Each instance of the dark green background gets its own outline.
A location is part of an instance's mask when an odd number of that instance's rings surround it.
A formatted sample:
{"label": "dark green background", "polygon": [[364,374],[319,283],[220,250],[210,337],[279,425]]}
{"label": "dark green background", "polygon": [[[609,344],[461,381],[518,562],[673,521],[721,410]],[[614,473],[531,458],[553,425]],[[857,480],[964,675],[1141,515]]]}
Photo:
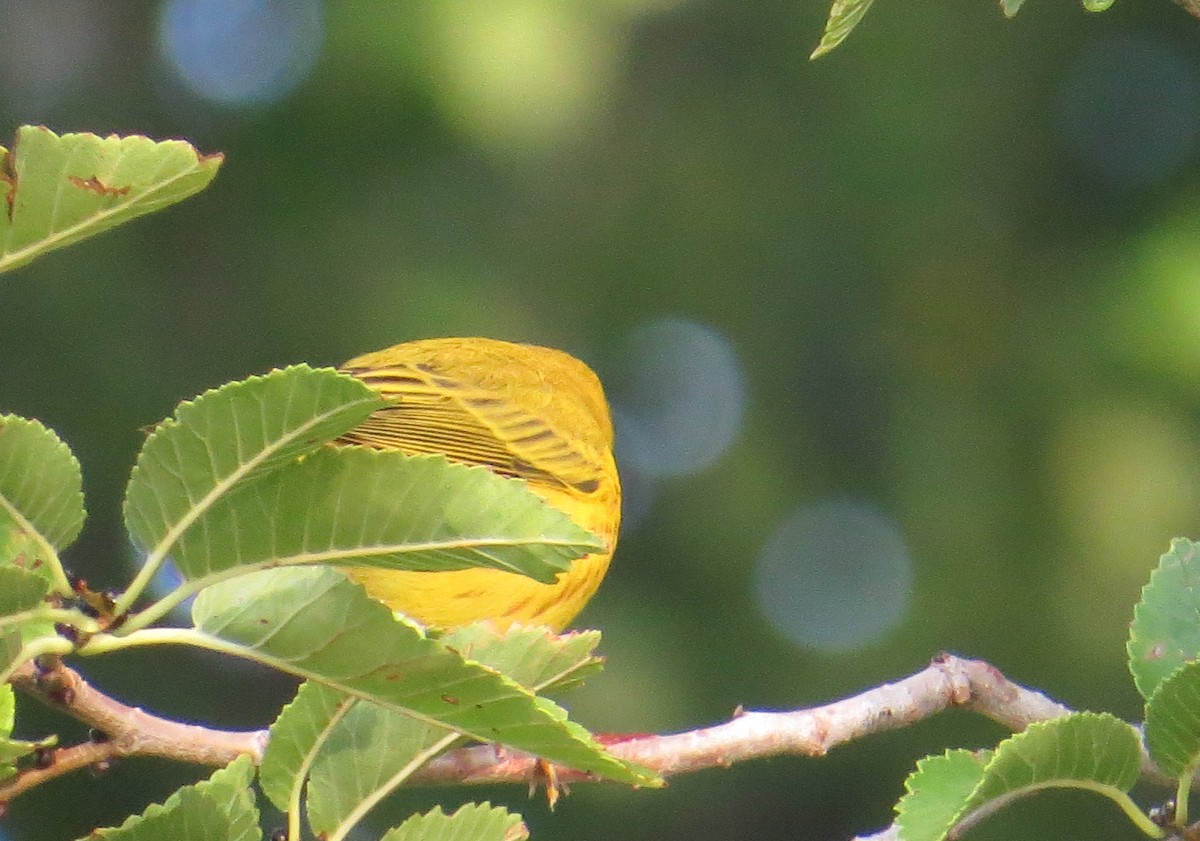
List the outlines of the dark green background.
{"label": "dark green background", "polygon": [[[83,463],[90,521],[67,562],[95,585],[118,586],[129,576],[119,499],[144,429],[200,390],[292,361],[327,364],[410,337],[481,334],[553,344],[583,355],[614,388],[630,378],[624,338],[646,318],[684,317],[725,335],[741,363],[748,403],[736,444],[708,470],[663,483],[651,509],[623,536],[612,574],[581,622],[604,629],[608,671],[568,700],[581,722],[605,731],[674,731],[723,721],[738,706],[785,709],[824,702],[918,670],[940,649],[981,657],[1068,704],[1137,719],[1140,706],[1122,660],[1126,626],[1139,588],[1172,535],[1200,536],[1200,200],[1194,124],[1172,122],[1196,109],[1200,25],[1166,0],[1124,1],[1101,16],[1057,0],[1034,0],[1010,23],[992,3],[881,1],[840,51],[809,64],[826,9],[819,3],[694,0],[639,14],[616,1],[594,9],[565,1],[568,14],[605,23],[610,72],[581,101],[588,112],[563,130],[515,137],[500,108],[489,135],[455,101],[437,58],[444,48],[402,3],[330,3],[325,46],[307,82],[278,104],[233,110],[206,105],[166,81],[153,44],[153,4],[96,4],[106,41],[95,69],[54,102],[25,100],[0,79],[0,132],[39,121],[57,129],[181,136],[228,159],[215,184],[199,197],[0,278],[0,409],[42,419],[69,441]],[[995,742],[1001,728],[959,712],[813,758],[780,758],[678,778],[663,792],[581,784],[552,814],[518,788],[446,793],[450,803],[475,794],[520,808],[538,839],[836,839],[886,826],[906,773],[923,753]],[[915,583],[906,619],[883,638],[849,652],[819,652],[788,643],[756,610],[749,578],[757,553],[777,521],[799,505],[838,495],[863,500],[895,519],[909,546]],[[229,727],[263,727],[288,695],[289,682],[233,662],[173,651],[128,654],[82,665],[104,690],[167,715]],[[131,759],[103,777],[63,779],[18,801],[0,825],[13,841],[68,839],[122,819],[201,772]],[[1079,794],[1044,794],[983,826],[973,838],[1135,838],[1110,803]],[[1165,136],[1185,143],[1178,165],[1145,173],[1146,159]],[[33,708],[21,714],[25,736],[70,726]],[[396,816],[444,795],[420,791],[395,806]],[[1130,136],[1133,150],[1106,171],[1109,148]],[[48,61],[8,39],[8,61]],[[1165,51],[1175,62],[1164,83],[1153,62]],[[1072,108],[1082,109],[1084,134],[1070,135]],[[446,5],[449,20],[473,4]]]}

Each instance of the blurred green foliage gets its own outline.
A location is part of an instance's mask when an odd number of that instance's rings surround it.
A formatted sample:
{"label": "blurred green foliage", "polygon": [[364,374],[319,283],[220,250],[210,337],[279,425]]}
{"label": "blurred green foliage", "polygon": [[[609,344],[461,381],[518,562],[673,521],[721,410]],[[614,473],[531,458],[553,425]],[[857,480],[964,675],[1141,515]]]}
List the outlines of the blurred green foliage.
{"label": "blurred green foliage", "polygon": [[[1186,117],[1200,87],[1195,22],[1169,2],[1119,4],[1098,18],[1070,4],[1035,3],[1009,23],[991,3],[880,4],[838,52],[808,64],[827,9],[821,3],[614,1],[592,4],[439,0],[413,4],[329,3],[324,45],[303,85],[275,104],[235,109],[205,103],[171,79],[154,43],[156,4],[66,3],[88,26],[12,0],[1,2],[0,125],[180,136],[228,158],[215,186],[183,204],[4,276],[0,290],[0,409],[42,419],[69,441],[83,464],[90,519],[68,562],[95,586],[120,586],[133,562],[119,523],[120,496],[145,428],[202,389],[291,362],[328,364],[411,337],[480,334],[560,346],[588,360],[619,394],[625,336],[647,317],[687,317],[728,337],[747,379],[744,427],[730,452],[702,473],[666,481],[620,545],[610,577],[580,623],[604,629],[608,671],[566,699],[581,723],[610,732],[676,730],[712,723],[735,709],[814,705],[916,670],[940,648],[982,657],[1070,705],[1136,717],[1140,704],[1124,667],[1123,644],[1136,594],[1172,535],[1199,535],[1200,465],[1200,164]],[[948,747],[994,744],[1001,729],[961,714],[839,749],[824,759],[780,759],[680,778],[663,792],[580,785],[552,816],[521,790],[448,791],[445,806],[484,796],[520,810],[538,839],[834,839],[884,826],[916,757]],[[907,541],[916,580],[905,620],[882,639],[847,654],[802,650],[775,632],[755,607],[749,581],[756,556],[773,527],[796,506],[838,494],[867,500],[894,518]],[[230,727],[263,727],[290,693],[291,681],[200,653],[131,652],[86,665],[101,689],[168,715]],[[131,760],[104,777],[62,780],[15,803],[2,828],[15,841],[69,838],[117,821],[205,771]],[[1110,805],[1072,793],[1027,802],[978,829],[973,838],[1136,838]],[[58,87],[28,83],[34,70],[66,61],[60,45],[87,51],[89,72]],[[37,709],[22,710],[20,735],[73,728]],[[394,817],[444,794],[420,791],[389,806]],[[1155,167],[1158,139],[1192,140]]]}

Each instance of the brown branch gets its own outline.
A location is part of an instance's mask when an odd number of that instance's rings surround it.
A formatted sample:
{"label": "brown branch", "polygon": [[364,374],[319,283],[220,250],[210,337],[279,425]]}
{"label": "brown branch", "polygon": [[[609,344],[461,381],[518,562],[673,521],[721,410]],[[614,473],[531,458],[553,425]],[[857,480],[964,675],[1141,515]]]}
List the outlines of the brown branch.
{"label": "brown branch", "polygon": [[[729,722],[675,735],[599,736],[613,754],[669,776],[780,754],[820,756],[837,746],[870,734],[902,728],[952,707],[969,709],[1019,732],[1032,723],[1064,716],[1072,711],[1037,692],[1011,682],[989,663],[940,654],[928,667],[911,676],[823,706],[784,712],[736,712]],[[148,755],[219,767],[244,753],[261,762],[267,731],[235,732],[214,730],[167,720],[121,703],[89,686],[78,673],[56,661],[48,667],[23,666],[11,679],[15,685],[53,707],[101,731],[108,739],[42,753],[48,767],[28,768],[0,784],[0,806],[37,785],[80,768],[97,766],[123,756]],[[409,784],[539,783],[547,781],[547,766],[530,754],[496,745],[462,747],[437,757],[410,778]],[[574,769],[553,767],[549,775],[564,783],[590,781],[598,778]],[[870,837],[875,841],[895,841],[894,828]],[[1146,758],[1143,772],[1154,775],[1153,767]]]}
{"label": "brown branch", "polygon": [[[668,776],[780,754],[822,756],[835,746],[872,734],[905,727],[953,706],[970,709],[1015,730],[1023,730],[1028,724],[1068,715],[1071,710],[1034,691],[1011,682],[988,663],[940,654],[927,668],[914,675],[823,706],[787,712],[736,712],[728,723],[672,735],[640,735],[618,740],[604,738],[611,753]],[[411,778],[412,784],[538,782],[545,770],[534,756],[515,750],[487,745],[461,748],[436,757]],[[594,776],[573,769],[555,768],[558,779],[566,783],[592,780]]]}
{"label": "brown branch", "polygon": [[82,769],[105,770],[116,757],[115,749],[112,743],[100,742],[86,742],[74,746],[40,751],[38,755],[40,759],[38,766],[21,770],[18,774],[0,783],[0,807],[24,793],[50,780]]}
{"label": "brown branch", "polygon": [[54,708],[90,726],[101,734],[96,741],[42,752],[39,767],[25,769],[0,783],[0,805],[37,785],[70,772],[128,756],[153,756],[210,766],[224,766],[241,754],[251,755],[255,762],[260,761],[267,737],[266,731],[222,731],[165,719],[119,702],[88,684],[80,674],[54,658],[40,665],[27,663],[15,671],[11,679],[13,685]]}
{"label": "brown branch", "polygon": [[1194,17],[1200,19],[1200,0],[1176,0],[1177,3],[1186,11]]}

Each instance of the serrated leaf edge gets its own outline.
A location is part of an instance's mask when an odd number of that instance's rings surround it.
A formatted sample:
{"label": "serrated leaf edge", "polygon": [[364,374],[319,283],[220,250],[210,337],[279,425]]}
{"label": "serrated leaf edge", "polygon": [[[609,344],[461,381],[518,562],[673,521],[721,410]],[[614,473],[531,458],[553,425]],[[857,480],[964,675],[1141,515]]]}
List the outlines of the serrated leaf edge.
{"label": "serrated leaf edge", "polygon": [[[20,530],[34,536],[41,551],[45,553],[54,579],[51,583],[58,592],[65,593],[71,592],[71,586],[58,554],[58,548],[14,506],[7,495],[0,494],[0,506]],[[33,427],[47,436],[55,450],[66,457],[81,482],[81,468],[77,458],[66,443],[56,432],[37,420],[13,414],[0,414],[0,424],[13,422]],[[63,539],[64,547],[74,541],[82,528],[85,512],[73,534]],[[83,496],[81,483],[79,488],[71,494],[83,510]]]}
{"label": "serrated leaf edge", "polygon": [[[185,140],[168,140],[156,141],[146,135],[120,135],[119,140],[144,140],[156,146],[185,147],[193,154],[196,164],[167,180],[157,182],[136,194],[130,193],[124,202],[100,210],[82,221],[15,251],[0,251],[0,273],[19,267],[44,253],[67,244],[83,230],[98,225],[138,204],[150,201],[149,197],[183,179],[203,170],[208,166],[214,166],[213,177],[224,158],[222,153],[204,154]],[[0,162],[14,168],[22,134],[31,131],[43,132],[60,141],[82,138],[108,139],[89,132],[74,132],[58,134],[43,126],[26,125],[19,128],[11,152],[7,149]],[[9,197],[20,185],[3,177],[8,187],[7,193]],[[149,206],[134,214],[133,218],[155,211],[157,206]],[[180,201],[207,186],[207,182],[198,186],[195,191],[179,197]]]}
{"label": "serrated leaf edge", "polygon": [[[265,461],[329,417],[358,403],[380,403],[379,399],[375,394],[365,395],[358,401],[337,405],[309,418],[304,423],[290,430],[255,453],[227,476],[223,477],[175,523],[167,529],[166,533],[148,553],[138,574],[116,603],[115,611],[118,616],[128,609],[145,588],[164,562],[174,544],[216,501],[235,487]],[[301,371],[331,373],[350,381],[358,381],[329,367],[314,368],[306,364],[296,364],[222,385],[204,392],[193,399],[181,402],[171,417],[161,422],[143,444],[143,452],[157,436],[168,433],[181,425],[178,413],[206,398],[251,384]],[[129,485],[133,483],[141,467],[139,459],[132,472]]]}

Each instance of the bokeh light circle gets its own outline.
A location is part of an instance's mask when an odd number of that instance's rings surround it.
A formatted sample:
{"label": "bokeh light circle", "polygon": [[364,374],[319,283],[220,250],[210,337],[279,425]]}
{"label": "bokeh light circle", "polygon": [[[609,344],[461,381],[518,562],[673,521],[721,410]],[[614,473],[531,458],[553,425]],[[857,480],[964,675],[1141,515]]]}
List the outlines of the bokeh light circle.
{"label": "bokeh light circle", "polygon": [[323,8],[320,0],[168,0],[162,7],[159,22],[160,48],[182,81],[201,98],[223,105],[246,105],[272,102],[285,97],[309,75],[320,49],[324,35]]}
{"label": "bokeh light circle", "polygon": [[634,330],[627,339],[628,388],[614,395],[618,458],[627,466],[651,478],[689,475],[709,467],[731,447],[740,429],[746,402],[746,389],[739,361],[728,339],[710,327],[683,318],[672,317],[645,322]]}
{"label": "bokeh light circle", "polygon": [[1081,55],[1063,81],[1058,122],[1064,144],[1085,167],[1103,181],[1119,187],[1150,185],[1169,177],[1194,151],[1200,126],[1200,67],[1167,42],[1137,35],[1125,35],[1118,38],[1097,40]]}
{"label": "bokeh light circle", "polygon": [[912,565],[904,539],[894,522],[872,507],[859,502],[841,499],[823,501],[790,514],[778,525],[765,544],[757,560],[753,580],[756,601],[765,616],[785,637],[802,646],[834,651],[855,648],[879,638],[899,622],[907,609],[912,585]]}

